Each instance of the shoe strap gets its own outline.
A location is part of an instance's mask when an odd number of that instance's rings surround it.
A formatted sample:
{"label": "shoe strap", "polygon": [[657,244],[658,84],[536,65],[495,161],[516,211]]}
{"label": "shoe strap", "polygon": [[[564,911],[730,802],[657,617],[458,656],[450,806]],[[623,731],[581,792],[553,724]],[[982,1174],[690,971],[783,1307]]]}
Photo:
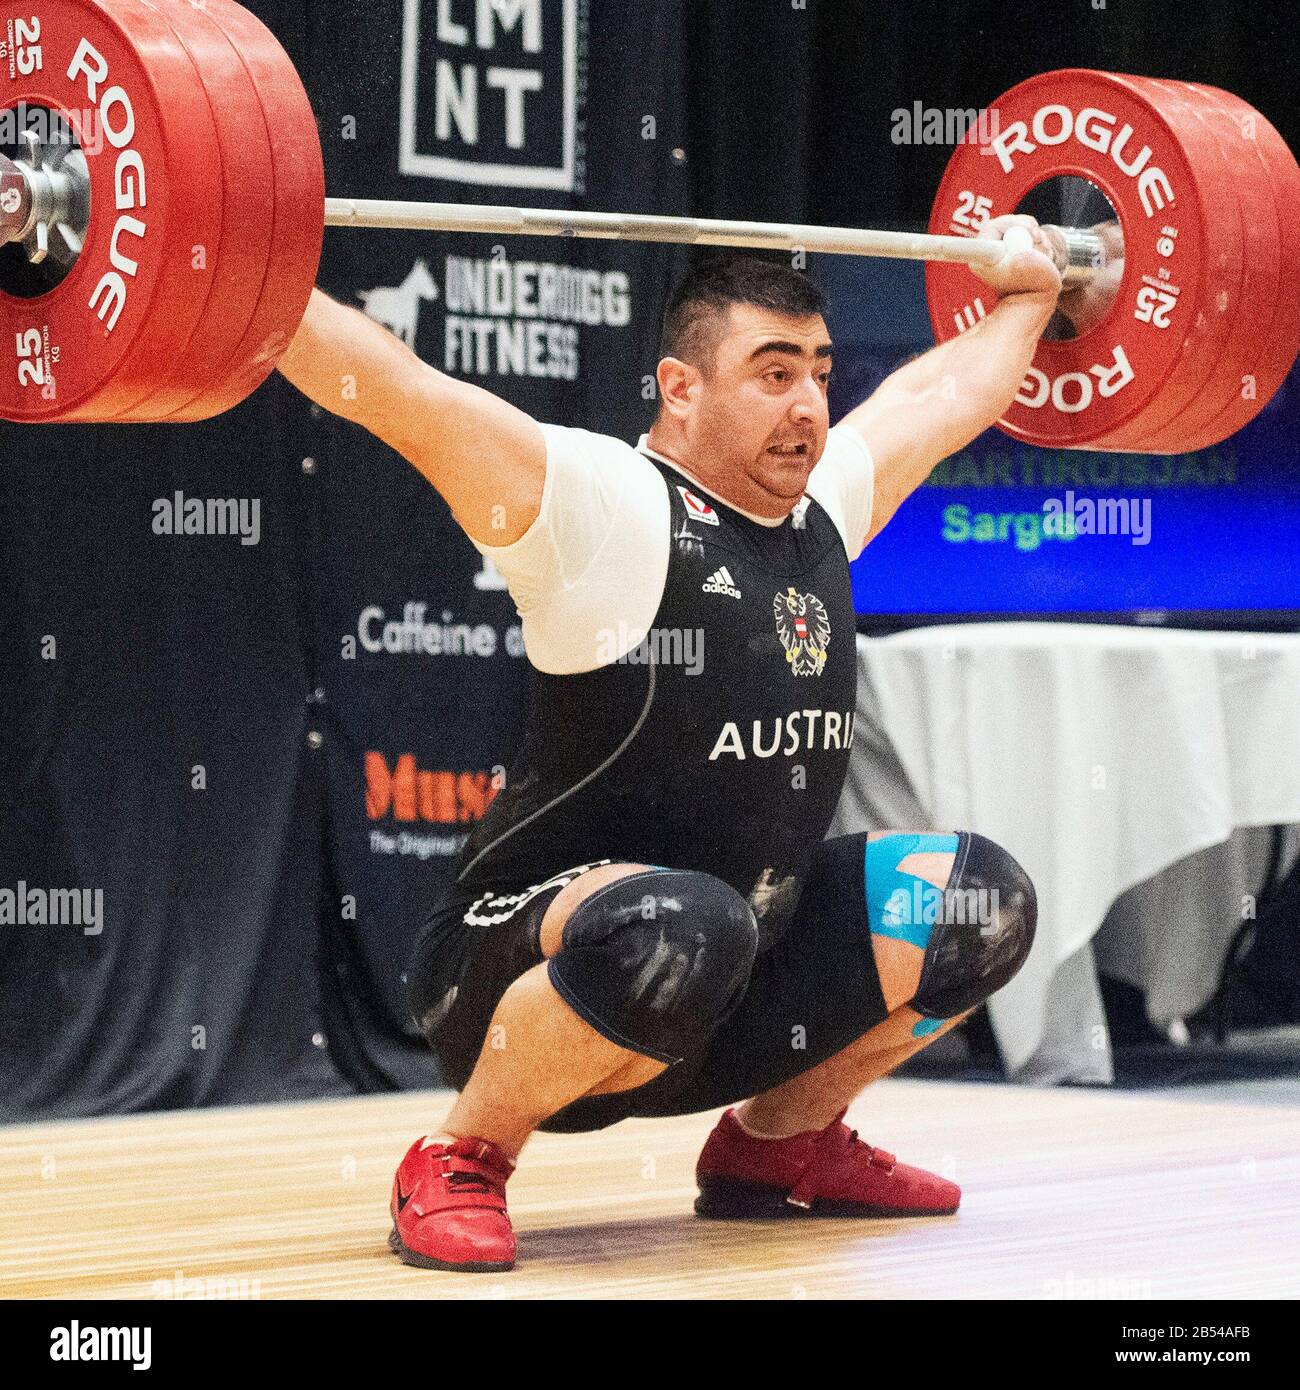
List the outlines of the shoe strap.
{"label": "shoe strap", "polygon": [[469,1137],[462,1137],[449,1144],[444,1143],[431,1145],[421,1151],[427,1154],[438,1154],[456,1160],[481,1166],[496,1174],[502,1184],[512,1175],[515,1166],[494,1142]]}
{"label": "shoe strap", "polygon": [[487,1208],[506,1211],[505,1185],[514,1167],[494,1143],[470,1138],[461,1138],[450,1144],[443,1143],[431,1145],[418,1152],[428,1165],[426,1180],[421,1185],[431,1200],[417,1202],[417,1208],[422,1215],[432,1211],[459,1208]]}
{"label": "shoe strap", "polygon": [[866,1150],[870,1166],[879,1168],[887,1174],[892,1172],[897,1160],[894,1155],[860,1141],[856,1130],[849,1130],[842,1122],[843,1113],[816,1137],[809,1162],[786,1198],[788,1204],[810,1209],[815,1198],[821,1194],[822,1180],[830,1170],[840,1166],[853,1157],[858,1149]]}

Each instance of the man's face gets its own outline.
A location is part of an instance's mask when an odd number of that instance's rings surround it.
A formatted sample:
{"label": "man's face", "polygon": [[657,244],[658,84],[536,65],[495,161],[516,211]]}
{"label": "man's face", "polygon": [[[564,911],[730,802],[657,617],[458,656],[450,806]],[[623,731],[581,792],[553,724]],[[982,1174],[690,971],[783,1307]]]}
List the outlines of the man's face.
{"label": "man's face", "polygon": [[704,481],[716,482],[719,492],[742,509],[764,516],[784,517],[802,498],[808,478],[824,451],[829,425],[827,392],[831,369],[831,340],[822,316],[787,318],[750,305],[733,305],[709,375],[700,373],[690,389],[683,424],[690,451],[689,463]]}

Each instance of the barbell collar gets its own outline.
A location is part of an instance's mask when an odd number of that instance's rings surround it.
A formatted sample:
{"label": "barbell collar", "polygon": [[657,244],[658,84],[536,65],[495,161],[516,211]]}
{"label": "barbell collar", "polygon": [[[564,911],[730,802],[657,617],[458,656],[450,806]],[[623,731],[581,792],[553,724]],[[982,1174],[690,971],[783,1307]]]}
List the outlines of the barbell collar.
{"label": "barbell collar", "polygon": [[90,199],[88,172],[81,152],[67,145],[43,146],[34,134],[25,131],[26,159],[13,160],[0,154],[0,245],[12,242],[22,243],[29,263],[41,265],[51,250],[51,233],[57,233],[63,244],[61,259],[74,258],[81,252],[85,231],[89,221]]}
{"label": "barbell collar", "polygon": [[0,153],[0,245],[22,240],[29,232],[33,216],[34,196],[31,181],[24,167]]}
{"label": "barbell collar", "polygon": [[1108,261],[1106,246],[1101,237],[1091,232],[1068,228],[1055,228],[1062,234],[1066,252],[1064,265],[1057,256],[1058,266],[1067,285],[1086,279],[1104,269]]}

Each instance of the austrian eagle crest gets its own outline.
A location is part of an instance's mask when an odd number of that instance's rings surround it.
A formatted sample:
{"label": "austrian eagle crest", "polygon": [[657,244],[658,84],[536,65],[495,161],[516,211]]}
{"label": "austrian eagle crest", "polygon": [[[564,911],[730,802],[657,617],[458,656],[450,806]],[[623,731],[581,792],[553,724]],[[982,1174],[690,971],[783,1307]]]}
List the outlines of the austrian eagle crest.
{"label": "austrian eagle crest", "polygon": [[824,605],[814,594],[799,594],[793,586],[774,597],[774,613],[777,630],[792,672],[796,676],[821,675],[824,669],[831,632],[829,617]]}

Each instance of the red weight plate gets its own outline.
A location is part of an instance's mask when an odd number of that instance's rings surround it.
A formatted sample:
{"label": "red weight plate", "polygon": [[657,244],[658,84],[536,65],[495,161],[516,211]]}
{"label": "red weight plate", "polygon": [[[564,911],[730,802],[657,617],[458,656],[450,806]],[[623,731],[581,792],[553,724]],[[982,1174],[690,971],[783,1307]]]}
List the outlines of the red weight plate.
{"label": "red weight plate", "polygon": [[269,138],[258,97],[236,50],[204,9],[183,0],[139,0],[162,15],[190,55],[207,94],[217,134],[223,181],[223,224],[220,245],[204,248],[213,261],[211,289],[198,328],[163,383],[116,418],[138,422],[161,420],[186,407],[221,379],[249,326],[266,278],[274,216],[273,169]]}
{"label": "red weight plate", "polygon": [[271,141],[274,170],[275,213],[267,277],[252,322],[224,373],[204,395],[168,418],[175,421],[205,419],[231,408],[260,387],[288,346],[302,320],[316,280],[324,234],[325,181],[319,136],[311,105],[298,74],[273,34],[253,15],[231,0],[205,0],[206,13],[221,27],[239,54],[259,95]]}
{"label": "red weight plate", "polygon": [[[1224,220],[1188,157],[1180,133],[1151,100],[1109,74],[1065,69],[1029,79],[995,102],[999,131],[986,147],[959,145],[941,183],[930,225],[931,233],[975,235],[982,218],[1013,212],[1032,189],[1052,178],[1069,174],[1090,181],[1108,198],[1124,229],[1126,253],[1124,273],[1114,305],[1101,323],[1074,340],[1042,343],[1017,400],[998,424],[1011,435],[1045,447],[1126,448],[1126,426],[1167,388],[1184,389],[1189,362],[1195,362],[1212,325],[1196,308],[1224,287],[1214,280],[1205,247]],[[953,337],[998,298],[965,267],[931,263],[927,268],[927,293],[937,338],[942,342]],[[1135,317],[1140,289],[1154,283],[1178,291],[1168,312],[1171,329],[1160,329]]]}
{"label": "red weight plate", "polygon": [[23,32],[40,38],[41,66],[31,77],[0,69],[0,107],[45,107],[65,116],[83,147],[91,187],[91,220],[80,257],[59,287],[30,301],[4,296],[5,318],[18,339],[18,371],[0,371],[0,417],[24,421],[108,420],[149,389],[188,342],[205,304],[211,276],[193,271],[190,247],[216,244],[220,234],[221,182],[211,154],[216,138],[204,90],[176,36],[155,12],[130,0],[29,0],[23,11]]}
{"label": "red weight plate", "polygon": [[1260,319],[1270,323],[1277,297],[1280,267],[1279,229],[1268,182],[1252,152],[1241,149],[1240,130],[1221,108],[1212,105],[1185,83],[1136,77],[1128,79],[1146,89],[1169,110],[1177,107],[1184,121],[1190,114],[1217,137],[1231,184],[1230,192],[1238,206],[1244,271],[1233,315],[1232,331],[1202,390],[1168,424],[1140,437],[1141,448],[1160,453],[1187,453],[1216,444],[1230,432],[1210,425],[1240,397],[1242,377],[1254,371],[1262,342]]}
{"label": "red weight plate", "polygon": [[1277,292],[1270,317],[1265,309],[1259,319],[1260,347],[1252,373],[1252,390],[1239,389],[1226,409],[1205,427],[1207,442],[1228,437],[1254,419],[1271,400],[1294,365],[1300,348],[1300,299],[1294,288],[1300,276],[1300,229],[1297,225],[1296,210],[1300,205],[1300,166],[1278,132],[1263,116],[1234,94],[1198,84],[1185,85],[1212,109],[1223,112],[1234,123],[1244,178],[1252,178],[1255,165],[1264,168],[1272,196],[1279,237],[1280,260]]}
{"label": "red weight plate", "polygon": [[[1195,360],[1189,359],[1176,387],[1173,383],[1129,424],[1127,448],[1156,453],[1185,452],[1181,440],[1199,437],[1192,425],[1193,418],[1211,418],[1225,403],[1253,351],[1257,336],[1251,325],[1261,298],[1271,306],[1277,271],[1278,248],[1268,224],[1258,214],[1270,210],[1258,195],[1268,198],[1267,189],[1243,180],[1217,129],[1182,83],[1125,76],[1121,80],[1146,93],[1180,132],[1205,188],[1211,192],[1218,224],[1207,251],[1213,282],[1219,285],[1199,308],[1212,325],[1202,337]],[[1158,314],[1160,286],[1154,286],[1146,303]]]}

